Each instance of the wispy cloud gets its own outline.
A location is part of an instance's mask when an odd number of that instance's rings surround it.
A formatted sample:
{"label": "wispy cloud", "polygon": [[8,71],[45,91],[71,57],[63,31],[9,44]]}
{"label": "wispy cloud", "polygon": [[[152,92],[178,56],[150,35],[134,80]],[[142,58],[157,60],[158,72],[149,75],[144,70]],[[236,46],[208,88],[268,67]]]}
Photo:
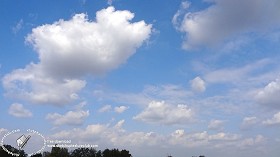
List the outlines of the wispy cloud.
{"label": "wispy cloud", "polygon": [[54,125],[58,126],[63,125],[82,125],[84,121],[90,114],[89,115],[89,110],[85,111],[83,110],[79,110],[77,111],[68,111],[68,112],[64,114],[54,113],[49,113],[46,117],[47,120],[51,121]]}
{"label": "wispy cloud", "polygon": [[[210,46],[225,42],[236,37],[241,34],[252,33],[262,33],[262,31],[271,30],[280,26],[280,21],[279,23],[280,16],[278,7],[279,3],[277,0],[273,0],[268,3],[263,1],[258,1],[257,3],[253,0],[249,0],[245,1],[241,0],[227,1],[217,0],[213,0],[208,8],[200,11],[194,12],[187,12],[181,15],[182,17],[180,25],[178,21],[179,13],[183,12],[184,8],[181,7],[178,12],[174,15],[173,22],[180,31],[186,35],[185,41],[183,41],[183,48],[188,50],[202,46]],[[188,8],[187,6],[185,10]],[[263,9],[256,9],[261,8]]]}
{"label": "wispy cloud", "polygon": [[186,105],[180,104],[176,106],[171,105],[167,104],[163,101],[159,102],[155,101],[153,101],[149,103],[149,104],[144,110],[133,118],[133,119],[149,123],[163,124],[166,125],[177,125],[189,123],[193,121],[195,113]]}
{"label": "wispy cloud", "polygon": [[98,112],[102,112],[101,113],[110,111],[112,108],[112,106],[110,105],[104,105],[103,107],[98,110]]}
{"label": "wispy cloud", "polygon": [[32,117],[33,115],[31,111],[25,108],[24,107],[23,105],[18,103],[15,103],[11,105],[9,109],[9,114],[14,116],[17,117],[21,118]]}
{"label": "wispy cloud", "polygon": [[12,30],[14,34],[17,34],[23,27],[24,22],[23,19],[20,19],[16,24],[13,28],[12,26]]}

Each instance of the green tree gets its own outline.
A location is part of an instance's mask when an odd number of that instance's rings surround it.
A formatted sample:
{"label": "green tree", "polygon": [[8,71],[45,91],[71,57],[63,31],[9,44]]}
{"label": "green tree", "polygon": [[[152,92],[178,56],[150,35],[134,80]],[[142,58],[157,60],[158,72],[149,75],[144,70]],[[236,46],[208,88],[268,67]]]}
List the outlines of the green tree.
{"label": "green tree", "polygon": [[96,157],[102,157],[102,153],[100,149],[96,154]]}
{"label": "green tree", "polygon": [[131,157],[133,156],[129,153],[130,152],[126,150],[122,150],[120,154],[121,156],[122,157]]}
{"label": "green tree", "polygon": [[111,151],[109,149],[105,149],[102,153],[102,157],[111,157]]}
{"label": "green tree", "polygon": [[98,152],[94,149],[92,148],[88,149],[90,148],[78,148],[71,152],[70,157],[96,157],[96,152]]}
{"label": "green tree", "polygon": [[50,153],[51,155],[51,153],[46,151],[44,152],[43,152],[42,156],[45,157],[51,157]]}
{"label": "green tree", "polygon": [[38,153],[31,156],[32,157],[42,157],[44,156],[40,153]]}
{"label": "green tree", "polygon": [[102,152],[103,156],[101,157],[132,157],[132,155],[128,152],[130,151],[124,150],[120,151],[117,149],[108,150],[110,149],[106,149]]}
{"label": "green tree", "polygon": [[50,154],[50,157],[69,157],[68,149],[66,148],[54,147],[53,146]]}
{"label": "green tree", "polygon": [[[25,150],[19,150],[15,148],[10,145],[3,145],[3,147],[4,147],[11,152],[15,154],[20,154],[19,157],[27,157],[27,154],[23,151]],[[0,147],[0,156],[3,157],[12,157],[12,155],[7,153],[2,147],[1,145]]]}

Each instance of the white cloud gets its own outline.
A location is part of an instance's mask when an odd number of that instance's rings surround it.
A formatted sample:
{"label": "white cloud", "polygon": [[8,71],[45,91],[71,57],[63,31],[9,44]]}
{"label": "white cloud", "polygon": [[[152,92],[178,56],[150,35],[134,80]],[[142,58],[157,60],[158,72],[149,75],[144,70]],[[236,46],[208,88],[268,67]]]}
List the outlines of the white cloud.
{"label": "white cloud", "polygon": [[214,134],[209,134],[207,131],[190,133],[186,134],[184,130],[177,130],[171,134],[169,141],[170,144],[175,145],[182,145],[185,147],[198,147],[207,146],[215,148],[216,147],[225,147],[229,145],[230,145],[232,149],[232,146],[239,146],[238,141],[239,143],[242,138],[241,139],[241,135],[228,133],[221,132]]}
{"label": "white cloud", "polygon": [[68,79],[58,80],[48,76],[43,72],[39,65],[34,64],[30,64],[24,69],[19,69],[15,70],[11,73],[6,75],[5,76],[2,81],[3,85],[7,91],[6,94],[11,97],[23,100],[26,100],[35,104],[65,105],[73,100],[77,99],[77,94],[86,84],[86,82],[82,80],[72,79]]}
{"label": "white cloud", "polygon": [[110,105],[106,105],[104,106],[97,111],[100,112],[101,112],[101,113],[110,111],[112,108],[112,106]]}
{"label": "white cloud", "polygon": [[241,129],[250,129],[251,128],[258,123],[257,117],[245,117],[242,122],[241,125]]}
{"label": "white cloud", "polygon": [[177,124],[183,124],[191,122],[193,119],[194,113],[191,109],[186,106],[188,105],[181,105],[174,106],[167,104],[163,101],[159,102],[155,101],[153,101],[149,103],[149,104],[143,111],[134,117],[134,119],[150,123],[155,123],[168,125]]}
{"label": "white cloud", "polygon": [[62,131],[55,134],[52,137],[56,139],[68,139],[70,138],[72,142],[79,141],[79,142],[83,141],[86,143],[93,142],[91,141],[97,142],[93,144],[99,143],[97,144],[102,147],[115,146],[121,147],[146,145],[155,145],[159,143],[160,137],[156,134],[152,132],[128,132],[122,128],[123,125],[125,121],[124,120],[120,120],[116,125],[112,126],[105,124],[96,124],[88,125],[85,129],[77,128],[71,129],[73,130]]}
{"label": "white cloud", "polygon": [[20,19],[14,27],[12,27],[12,30],[14,34],[15,34],[21,30],[23,26],[23,22],[24,24],[23,19]]}
{"label": "white cloud", "polygon": [[107,4],[109,5],[113,5],[112,4],[114,0],[107,0]]}
{"label": "white cloud", "polygon": [[8,132],[8,130],[4,128],[0,128],[0,138],[2,139],[4,135]]}
{"label": "white cloud", "polygon": [[201,77],[197,77],[192,80],[191,81],[191,87],[193,91],[198,92],[204,92],[206,90],[205,81],[200,78]]}
{"label": "white cloud", "polygon": [[274,114],[272,118],[270,119],[266,119],[268,120],[263,121],[263,124],[268,125],[280,125],[280,112],[279,112],[275,114]]}
{"label": "white cloud", "polygon": [[[183,44],[183,49],[190,49],[199,46],[207,46],[219,43],[235,37],[238,35],[245,33],[257,32],[261,32],[280,27],[280,12],[278,6],[280,5],[278,0],[272,0],[268,2],[261,0],[233,0],[211,0],[211,5],[203,10],[195,12],[187,12],[184,16],[182,21],[178,17],[178,12],[174,15],[173,22],[175,25],[175,27],[179,27],[181,32],[186,33],[186,38]],[[182,23],[179,26],[178,23]]]}
{"label": "white cloud", "polygon": [[16,103],[15,103],[11,105],[9,109],[9,114],[14,116],[17,117],[23,118],[26,117],[32,117],[32,112],[27,109],[24,108],[22,104]]}
{"label": "white cloud", "polygon": [[87,104],[87,102],[85,101],[83,101],[78,104],[74,106],[74,109],[77,110],[82,110]]}
{"label": "white cloud", "polygon": [[[142,132],[144,131],[135,131],[129,132],[123,128],[125,120],[121,120],[114,125],[106,124],[91,124],[84,128],[76,128],[69,130],[61,131],[49,137],[56,139],[71,139],[72,143],[79,143],[98,144],[100,148],[113,147],[123,148],[131,150],[138,152],[139,151],[142,156],[147,156],[148,149],[150,148],[158,150],[175,147],[180,150],[185,150],[186,148],[199,149],[205,149],[203,148],[218,150],[225,150],[225,154],[227,154],[229,149],[232,151],[236,151],[245,148],[259,147],[261,145],[265,142],[265,137],[258,135],[254,137],[244,137],[239,134],[221,132],[212,134],[206,131],[198,132],[187,132],[183,129],[178,129],[173,132],[165,134],[158,133],[150,131]],[[147,150],[143,154],[143,149]],[[148,155],[149,156],[155,156],[153,155]]]}
{"label": "white cloud", "polygon": [[266,86],[262,89],[258,91],[255,97],[257,102],[266,106],[268,106],[276,108],[280,108],[280,80],[278,79],[276,80],[271,82]]}
{"label": "white cloud", "polygon": [[187,1],[182,1],[184,2],[181,2],[180,8],[173,17],[172,20],[173,25],[177,28],[175,29],[180,29],[180,24],[179,22],[183,20],[182,17],[182,15],[186,12],[186,8],[187,9],[190,7],[191,3]]}
{"label": "white cloud", "polygon": [[222,130],[224,125],[225,121],[221,120],[211,120],[208,126],[208,129],[213,130]]}
{"label": "white cloud", "polygon": [[243,139],[240,143],[239,147],[243,148],[242,149],[250,147],[253,147],[259,144],[263,144],[266,140],[266,139],[265,137],[261,135],[258,135],[254,138],[249,138]]}
{"label": "white cloud", "polygon": [[8,130],[4,128],[0,128],[0,134],[2,138],[2,134],[3,136],[7,131],[8,133]]}
{"label": "white cloud", "polygon": [[175,130],[171,135],[172,137],[179,138],[183,137],[185,135],[185,131],[182,129],[177,129],[179,130]]}
{"label": "white cloud", "polygon": [[127,10],[121,11],[116,11],[114,7],[109,7],[106,9],[102,9],[96,13],[96,21],[91,21],[86,14],[76,14],[70,20],[66,21],[62,19],[52,24],[43,25],[33,29],[31,34],[27,36],[26,41],[31,44],[39,55],[40,63],[45,71],[54,76],[66,78],[79,77],[88,74],[95,74],[93,75],[103,74],[113,69],[126,62],[127,59],[136,52],[136,49],[142,45],[144,41],[148,39],[151,33],[152,26],[147,24],[143,21],[131,23],[130,21],[134,18],[134,14]]}
{"label": "white cloud", "polygon": [[120,129],[122,128],[125,122],[125,120],[121,120],[118,122],[117,123],[114,127]]}
{"label": "white cloud", "polygon": [[105,132],[103,131],[107,130],[107,126],[106,125],[96,124],[91,124],[93,125],[88,125],[85,129],[75,128],[71,130],[63,131],[61,131],[52,135],[52,138],[57,139],[69,139],[73,140],[74,143],[76,141],[74,140],[81,141],[85,141],[85,139],[91,140],[94,139],[101,138],[101,135]]}
{"label": "white cloud", "polygon": [[[183,130],[176,130],[176,131],[172,133],[168,140],[168,143],[176,146],[176,147],[180,146],[184,148],[193,148],[191,149],[197,148],[201,149],[202,148],[208,148],[212,150],[219,150],[221,153],[221,149],[225,151],[225,154],[228,154],[228,150],[233,150],[237,151],[241,149],[246,149],[247,149],[247,151],[249,146],[251,151],[252,148],[260,148],[263,144],[264,146],[266,138],[265,137],[261,135],[257,135],[254,137],[243,137],[242,135],[238,134],[221,132],[213,134],[210,134],[210,133],[206,131],[190,133],[187,133]],[[232,156],[236,156],[236,153],[235,155]],[[255,149],[253,150],[256,151]]]}
{"label": "white cloud", "polygon": [[174,98],[178,100],[179,98],[179,100],[186,97],[187,96],[191,94],[187,91],[181,86],[173,84],[166,84],[164,85],[156,86],[152,85],[146,86],[143,92],[146,94],[153,96],[155,96],[161,99],[170,99]]}
{"label": "white cloud", "polygon": [[63,115],[56,113],[49,113],[46,117],[46,119],[52,122],[53,124],[57,126],[62,125],[82,125],[86,117],[87,118],[89,116],[89,112],[88,110],[86,111],[80,110],[78,111],[69,111],[65,114]]}
{"label": "white cloud", "polygon": [[147,106],[151,101],[156,100],[164,100],[169,103],[172,104],[176,104],[180,103],[185,102],[186,98],[194,94],[191,93],[193,92],[188,91],[181,86],[179,85],[170,84],[166,84],[164,85],[158,85],[160,86],[154,85],[146,85],[142,91],[135,93],[126,93],[116,92],[114,93],[110,91],[96,90],[93,92],[96,99],[103,100],[103,99],[108,100],[114,100],[112,101],[117,102],[120,104],[131,105],[131,104],[143,106]]}
{"label": "white cloud", "polygon": [[116,107],[114,108],[115,112],[120,113],[122,113],[128,109],[130,107],[124,106],[118,106],[120,107]]}
{"label": "white cloud", "polygon": [[78,93],[86,84],[86,81],[79,79],[85,76],[91,74],[95,76],[103,74],[111,70],[118,68],[121,64],[125,63],[127,59],[135,53],[137,48],[141,46],[149,37],[151,33],[152,26],[147,24],[143,21],[135,22],[129,22],[133,19],[134,14],[127,10],[121,11],[116,11],[113,6],[106,9],[102,9],[96,13],[96,21],[90,20],[86,14],[76,14],[69,20],[60,19],[52,24],[47,24],[34,28],[30,34],[26,38],[26,42],[32,45],[39,56],[39,62],[35,64],[31,63],[24,68],[15,70],[9,74],[5,75],[2,81],[4,87],[10,97],[26,100],[36,104],[43,104],[64,105],[74,100],[79,98]]}
{"label": "white cloud", "polygon": [[265,58],[266,59],[261,59],[249,64],[246,64],[239,67],[235,67],[216,69],[217,70],[209,69],[208,71],[205,75],[204,77],[207,82],[212,83],[226,83],[230,82],[231,83],[240,84],[242,81],[250,79],[254,80],[254,78],[252,78],[257,76],[252,76],[252,73],[257,73],[257,72],[261,67],[265,67],[272,64],[273,62],[273,60]]}

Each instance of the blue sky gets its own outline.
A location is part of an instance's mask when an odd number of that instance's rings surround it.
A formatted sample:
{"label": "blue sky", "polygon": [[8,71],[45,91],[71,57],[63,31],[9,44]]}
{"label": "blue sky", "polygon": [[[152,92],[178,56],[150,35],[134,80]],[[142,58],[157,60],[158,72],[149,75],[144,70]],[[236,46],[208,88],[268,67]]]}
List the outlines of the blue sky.
{"label": "blue sky", "polygon": [[204,154],[208,157],[227,156],[231,157],[264,156],[276,157],[279,153],[280,135],[280,68],[279,64],[280,20],[280,3],[276,0],[207,0],[191,1],[167,0],[163,1],[147,0],[122,0],[102,1],[98,0],[56,1],[14,1],[2,0],[0,4],[0,66],[1,85],[0,90],[0,133],[1,137],[11,130],[18,129],[34,129],[41,133],[49,140],[61,139],[70,140],[74,143],[85,143],[98,144],[100,149],[107,148],[124,148],[130,150],[134,157],[159,157],[171,154],[178,157],[200,155]]}

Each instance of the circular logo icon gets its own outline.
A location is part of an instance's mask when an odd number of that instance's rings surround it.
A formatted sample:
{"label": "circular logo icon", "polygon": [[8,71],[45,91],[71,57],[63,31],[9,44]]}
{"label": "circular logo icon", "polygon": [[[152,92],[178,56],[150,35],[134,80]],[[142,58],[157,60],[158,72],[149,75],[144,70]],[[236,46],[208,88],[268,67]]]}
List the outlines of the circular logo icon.
{"label": "circular logo icon", "polygon": [[[46,145],[46,140],[42,134],[37,131],[31,129],[25,130],[16,129],[6,133],[2,138],[1,141],[1,146],[4,151],[13,156],[19,156],[20,154],[19,152],[23,150],[25,150],[23,151],[29,155],[27,156],[32,156],[32,155],[40,153],[45,149]],[[14,147],[12,150],[10,147],[10,146]],[[9,145],[9,149],[8,147]]]}

